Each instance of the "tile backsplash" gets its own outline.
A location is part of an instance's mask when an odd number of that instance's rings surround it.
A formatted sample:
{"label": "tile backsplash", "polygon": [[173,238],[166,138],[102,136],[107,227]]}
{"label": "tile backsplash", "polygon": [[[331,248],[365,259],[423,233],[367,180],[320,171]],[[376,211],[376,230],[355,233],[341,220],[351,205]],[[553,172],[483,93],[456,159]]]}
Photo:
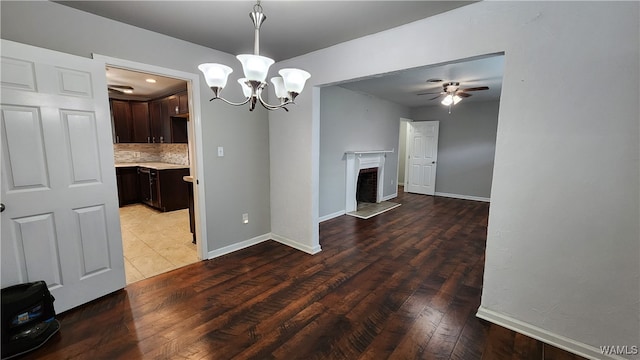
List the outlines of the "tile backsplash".
{"label": "tile backsplash", "polygon": [[181,165],[189,165],[188,148],[188,144],[147,144],[125,143],[114,144],[114,157],[115,163],[155,162],[162,162]]}

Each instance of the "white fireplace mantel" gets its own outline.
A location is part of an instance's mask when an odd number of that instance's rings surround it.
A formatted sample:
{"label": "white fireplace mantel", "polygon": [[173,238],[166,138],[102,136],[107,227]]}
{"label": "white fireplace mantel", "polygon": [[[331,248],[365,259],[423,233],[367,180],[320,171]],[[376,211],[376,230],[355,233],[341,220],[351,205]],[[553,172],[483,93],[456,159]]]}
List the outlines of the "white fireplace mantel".
{"label": "white fireplace mantel", "polygon": [[383,196],[384,174],[384,165],[386,154],[395,152],[393,150],[369,150],[365,151],[351,151],[345,152],[346,160],[346,185],[345,212],[357,211],[357,202],[356,197],[357,185],[357,181],[360,170],[371,168],[378,168],[378,185],[376,202],[380,202]]}

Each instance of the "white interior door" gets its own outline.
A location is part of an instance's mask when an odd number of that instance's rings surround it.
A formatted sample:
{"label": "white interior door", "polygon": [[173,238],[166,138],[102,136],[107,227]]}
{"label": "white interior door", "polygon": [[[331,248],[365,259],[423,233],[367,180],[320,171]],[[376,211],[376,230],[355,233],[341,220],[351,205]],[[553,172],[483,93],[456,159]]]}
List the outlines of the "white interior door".
{"label": "white interior door", "polygon": [[62,312],[124,287],[125,279],[110,122],[104,63],[93,60],[2,40],[1,75],[2,184],[0,198],[6,209],[1,213],[1,287],[44,279],[55,298],[55,310]]}
{"label": "white interior door", "polygon": [[435,186],[437,162],[438,137],[439,127],[439,121],[424,121],[420,122],[411,122],[407,124],[409,133],[407,141],[408,145],[408,149],[407,170],[408,174],[405,180],[405,191],[415,193],[430,195],[434,195],[435,191]]}

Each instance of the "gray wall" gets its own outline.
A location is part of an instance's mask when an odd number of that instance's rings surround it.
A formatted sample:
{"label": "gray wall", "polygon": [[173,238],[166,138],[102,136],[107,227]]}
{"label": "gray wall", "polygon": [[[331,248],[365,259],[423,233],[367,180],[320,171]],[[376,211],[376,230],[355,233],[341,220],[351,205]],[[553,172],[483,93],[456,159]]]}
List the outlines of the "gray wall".
{"label": "gray wall", "polygon": [[[481,1],[426,19],[283,61],[275,65],[305,68],[312,74],[307,87],[313,88],[374,75],[484,55],[505,53],[505,62],[493,176],[481,310],[481,316],[597,358],[603,357],[597,347],[603,344],[637,344],[640,337],[640,283],[640,227],[639,110],[638,106],[640,70],[639,4],[635,2],[605,2]],[[320,100],[315,90],[312,97],[302,96],[292,114],[269,112],[271,163],[272,231],[313,247],[319,245],[318,224],[320,121]],[[596,84],[609,84],[615,78],[617,92]]]}
{"label": "gray wall", "polygon": [[400,117],[406,117],[410,113],[408,108],[368,95],[351,91],[338,86],[324,87],[320,92],[320,197],[320,217],[345,211],[346,173],[346,167],[344,155],[346,151],[376,150],[396,150],[385,158],[383,194],[386,198],[397,193],[396,181],[398,165],[398,146]]}
{"label": "gray wall", "polygon": [[475,102],[466,102],[464,100],[452,108],[452,112],[448,115],[448,107],[442,106],[431,106],[411,109],[411,117],[414,121],[427,120],[438,120],[440,123],[438,145],[438,160],[436,176],[436,194],[440,193],[473,197],[490,198],[493,171],[498,120],[499,101]]}
{"label": "gray wall", "polygon": [[[236,108],[217,102],[208,102],[210,91],[201,77],[200,84],[204,165],[206,203],[207,209],[206,220],[208,235],[208,250],[213,251],[251,238],[270,233],[270,201],[269,196],[270,180],[268,119],[266,112],[260,109],[250,113],[246,107]],[[1,1],[1,38],[90,58],[92,53],[198,74],[197,65],[204,62],[221,62],[233,67],[234,75],[243,73],[240,64],[232,55],[138,28],[46,1],[30,2],[13,2]],[[225,91],[236,101],[241,88],[231,86]],[[225,157],[216,157],[216,146],[224,146]],[[243,213],[249,213],[250,223],[246,225],[241,222]]]}

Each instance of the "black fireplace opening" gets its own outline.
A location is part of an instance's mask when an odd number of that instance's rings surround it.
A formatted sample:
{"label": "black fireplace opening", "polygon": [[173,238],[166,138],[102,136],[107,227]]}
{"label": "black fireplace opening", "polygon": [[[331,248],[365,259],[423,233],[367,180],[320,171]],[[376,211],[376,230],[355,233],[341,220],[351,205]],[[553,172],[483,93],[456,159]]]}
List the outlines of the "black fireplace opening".
{"label": "black fireplace opening", "polygon": [[356,201],[359,203],[363,202],[366,203],[377,203],[378,173],[378,168],[368,168],[366,169],[360,169],[358,176],[356,191]]}

